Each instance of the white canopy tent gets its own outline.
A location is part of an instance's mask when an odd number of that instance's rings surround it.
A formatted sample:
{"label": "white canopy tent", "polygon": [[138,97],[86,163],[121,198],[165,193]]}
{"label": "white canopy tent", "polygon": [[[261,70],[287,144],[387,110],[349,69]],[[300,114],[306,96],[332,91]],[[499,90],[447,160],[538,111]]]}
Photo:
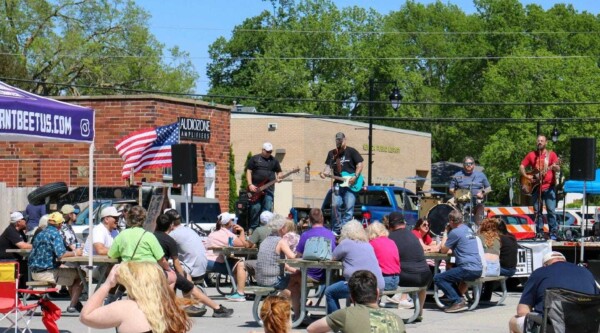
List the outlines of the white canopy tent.
{"label": "white canopy tent", "polygon": [[[92,109],[59,101],[36,95],[0,82],[0,141],[19,142],[72,142],[89,144],[89,207],[93,207],[93,177],[94,173],[93,166],[95,123],[95,115]],[[93,225],[93,210],[89,208],[89,229],[91,238]],[[93,267],[93,256],[90,252],[88,266]],[[92,292],[92,279],[89,279],[88,291]]]}

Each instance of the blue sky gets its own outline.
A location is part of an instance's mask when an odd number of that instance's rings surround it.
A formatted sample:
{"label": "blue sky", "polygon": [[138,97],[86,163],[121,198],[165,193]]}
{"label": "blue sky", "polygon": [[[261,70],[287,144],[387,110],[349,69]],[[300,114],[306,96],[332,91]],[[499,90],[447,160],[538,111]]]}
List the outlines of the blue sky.
{"label": "blue sky", "polygon": [[[206,66],[209,61],[208,54],[208,48],[218,37],[223,36],[229,38],[234,27],[242,23],[245,18],[258,15],[261,11],[272,9],[270,1],[256,0],[141,0],[136,3],[151,14],[150,29],[157,39],[168,48],[176,45],[189,53],[196,70],[200,76],[197,82],[196,93],[205,94],[208,90],[208,79],[206,75]],[[380,13],[386,14],[393,10],[398,10],[404,2],[400,0],[333,0],[338,7],[356,6],[367,7],[372,7]],[[600,1],[594,0],[570,1],[579,12],[584,10],[596,14],[600,13]],[[456,4],[467,13],[474,13],[473,0],[453,0],[442,2]],[[521,0],[522,4],[537,3],[547,9],[555,3],[565,3],[565,1],[537,1]],[[417,0],[422,3],[431,3],[435,0]]]}

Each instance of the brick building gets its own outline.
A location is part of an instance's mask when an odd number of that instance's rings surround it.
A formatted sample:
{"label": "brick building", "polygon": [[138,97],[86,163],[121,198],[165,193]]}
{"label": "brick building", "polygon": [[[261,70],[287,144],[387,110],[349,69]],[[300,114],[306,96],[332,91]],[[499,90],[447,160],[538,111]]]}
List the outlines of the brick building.
{"label": "brick building", "polygon": [[[230,131],[230,106],[218,105],[214,106],[202,101],[151,95],[139,95],[135,96],[103,96],[57,97],[58,100],[89,107],[95,110],[95,150],[94,154],[95,172],[94,183],[99,186],[123,186],[127,182],[120,177],[123,162],[114,147],[118,140],[132,132],[145,128],[162,126],[176,122],[178,117],[184,117],[210,120],[211,137],[209,142],[192,142],[197,144],[198,177],[199,181],[194,188],[194,195],[204,195],[204,162],[212,162],[216,164],[216,182],[215,194],[223,210],[227,209],[229,200],[228,181]],[[53,182],[63,181],[70,187],[84,186],[88,185],[88,159],[89,145],[84,143],[26,142],[0,142],[0,182],[4,182],[9,187],[34,187]],[[163,180],[163,168],[157,168],[143,171],[135,175],[134,182],[139,182],[144,178],[149,182],[158,182]]]}

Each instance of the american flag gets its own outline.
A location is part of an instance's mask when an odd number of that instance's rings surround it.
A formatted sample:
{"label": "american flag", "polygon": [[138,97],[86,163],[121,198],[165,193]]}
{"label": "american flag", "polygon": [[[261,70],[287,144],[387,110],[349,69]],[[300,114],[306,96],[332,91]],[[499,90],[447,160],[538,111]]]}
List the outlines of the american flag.
{"label": "american flag", "polygon": [[179,143],[179,132],[178,123],[174,123],[169,125],[155,128],[144,129],[139,131],[134,132],[123,138],[114,145],[119,154],[125,162],[122,169],[122,179],[130,177],[132,170],[134,174],[140,171],[148,168],[167,167],[172,166],[171,149],[171,145]]}

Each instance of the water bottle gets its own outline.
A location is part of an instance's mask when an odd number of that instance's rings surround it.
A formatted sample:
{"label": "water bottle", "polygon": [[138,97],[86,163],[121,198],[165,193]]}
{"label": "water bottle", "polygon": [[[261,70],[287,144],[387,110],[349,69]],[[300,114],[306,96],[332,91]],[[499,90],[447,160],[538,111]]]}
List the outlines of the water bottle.
{"label": "water bottle", "polygon": [[228,245],[229,247],[233,247],[233,237],[229,237],[228,240]]}
{"label": "water bottle", "polygon": [[440,243],[440,236],[438,235],[436,235],[435,239],[436,245],[439,245]]}
{"label": "water bottle", "polygon": [[339,185],[337,182],[334,187],[334,191],[335,195],[338,195],[339,193]]}

